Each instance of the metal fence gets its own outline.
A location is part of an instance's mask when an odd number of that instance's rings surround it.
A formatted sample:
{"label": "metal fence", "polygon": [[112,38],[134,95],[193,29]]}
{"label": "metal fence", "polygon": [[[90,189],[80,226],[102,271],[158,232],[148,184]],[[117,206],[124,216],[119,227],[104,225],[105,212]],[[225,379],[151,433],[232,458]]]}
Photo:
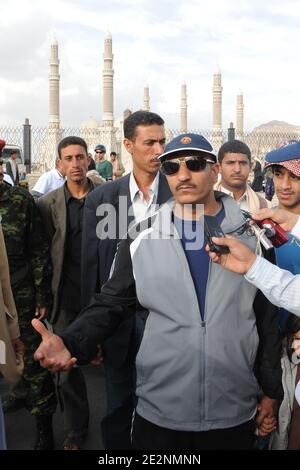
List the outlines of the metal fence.
{"label": "metal fence", "polygon": [[262,163],[264,163],[265,155],[272,150],[286,144],[291,143],[300,139],[300,133],[296,131],[264,131],[256,130],[256,131],[244,133],[235,137],[241,140],[246,143],[249,147],[251,151],[252,157],[258,159]]}
{"label": "metal fence", "polygon": [[90,128],[76,128],[74,127],[57,129],[41,128],[33,127],[31,135],[32,136],[31,145],[32,150],[31,155],[32,169],[39,168],[43,165],[46,169],[54,166],[54,162],[57,155],[57,146],[61,139],[70,136],[77,136],[82,138],[86,141],[89,152],[94,153],[95,144],[96,145],[100,143],[106,146],[108,152],[113,150],[119,153],[120,151],[120,147],[116,138],[117,130],[101,129],[101,130]]}
{"label": "metal fence", "polygon": [[[27,156],[27,163],[30,159],[32,172],[41,172],[53,167],[56,156],[57,146],[60,140],[65,137],[73,135],[82,137],[87,143],[89,151],[93,153],[95,145],[100,143],[105,145],[108,153],[113,150],[121,155],[122,143],[122,133],[120,128],[107,128],[103,127],[95,128],[89,128],[71,127],[67,128],[53,129],[46,127],[35,127],[31,126],[27,123],[29,129],[30,145],[25,145],[25,125],[17,127],[0,127],[0,138],[5,140],[9,144],[17,145],[22,149],[28,146],[30,155]],[[226,131],[191,129],[188,131],[204,135],[212,144],[216,152],[221,144],[229,139],[236,138],[245,142],[251,149],[252,157],[264,162],[264,158],[267,152],[287,142],[300,139],[300,133],[296,131],[286,131],[259,129],[241,134],[236,134],[232,128]],[[179,129],[166,129],[167,142],[177,135],[183,132]]]}
{"label": "metal fence", "polygon": [[21,126],[19,127],[0,127],[0,139],[4,139],[5,140],[7,144],[11,144],[20,146],[22,149],[23,145],[23,127]]}

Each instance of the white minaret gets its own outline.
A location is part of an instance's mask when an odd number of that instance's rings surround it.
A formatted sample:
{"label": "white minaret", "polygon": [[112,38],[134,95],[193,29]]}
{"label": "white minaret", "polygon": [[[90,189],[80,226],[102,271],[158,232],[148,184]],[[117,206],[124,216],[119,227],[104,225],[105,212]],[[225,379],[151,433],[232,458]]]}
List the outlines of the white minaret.
{"label": "white minaret", "polygon": [[215,151],[218,151],[219,147],[223,144],[222,121],[222,83],[221,72],[218,68],[213,75],[213,105],[212,128],[212,144]]}
{"label": "white minaret", "polygon": [[114,74],[113,67],[112,41],[111,33],[106,32],[104,42],[104,51],[103,58],[104,62],[103,75],[103,125],[109,127],[113,127],[114,122],[113,109],[113,78]]}
{"label": "white minaret", "polygon": [[236,130],[237,136],[242,136],[242,135],[244,131],[244,110],[243,95],[241,90],[237,96],[236,116]]}
{"label": "white minaret", "polygon": [[180,129],[181,133],[186,133],[187,131],[187,87],[185,82],[183,82],[181,86],[181,98],[180,117]]}
{"label": "white minaret", "polygon": [[50,67],[49,80],[49,119],[46,139],[39,147],[38,151],[39,153],[39,168],[36,170],[40,173],[55,168],[55,161],[57,154],[57,146],[62,137],[62,130],[60,127],[60,80],[59,69],[58,46],[58,41],[54,38],[50,50],[50,59],[49,63]]}
{"label": "white minaret", "polygon": [[60,81],[59,68],[58,47],[58,43],[55,37],[51,45],[50,60],[49,88],[49,128],[59,129],[60,125],[59,100],[59,91]]}
{"label": "white minaret", "polygon": [[150,111],[150,102],[149,87],[147,84],[144,88],[143,108],[144,111]]}
{"label": "white minaret", "polygon": [[213,130],[218,130],[222,129],[222,83],[221,72],[218,68],[213,76],[213,117],[212,122]]}

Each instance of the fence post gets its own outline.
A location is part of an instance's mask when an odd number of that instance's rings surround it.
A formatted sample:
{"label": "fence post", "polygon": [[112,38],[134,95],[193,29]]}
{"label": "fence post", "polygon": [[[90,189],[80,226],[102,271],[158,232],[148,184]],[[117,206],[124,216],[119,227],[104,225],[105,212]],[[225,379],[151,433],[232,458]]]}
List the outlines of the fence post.
{"label": "fence post", "polygon": [[234,129],[233,124],[234,123],[230,122],[228,130],[228,141],[231,141],[235,139],[235,127]]}
{"label": "fence post", "polygon": [[31,173],[31,126],[27,117],[23,126],[23,143],[24,161],[24,165],[25,163],[27,173]]}

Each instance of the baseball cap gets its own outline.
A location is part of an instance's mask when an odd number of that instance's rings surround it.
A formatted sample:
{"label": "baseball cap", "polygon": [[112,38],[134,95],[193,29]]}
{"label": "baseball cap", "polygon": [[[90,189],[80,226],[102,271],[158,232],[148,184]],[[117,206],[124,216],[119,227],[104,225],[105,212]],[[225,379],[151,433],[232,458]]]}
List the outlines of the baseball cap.
{"label": "baseball cap", "polygon": [[106,149],[104,145],[102,144],[98,144],[97,146],[96,144],[95,151],[98,151],[96,150],[106,153]]}
{"label": "baseball cap", "polygon": [[300,141],[282,146],[268,153],[265,158],[266,163],[265,168],[271,167],[275,165],[279,165],[282,166],[295,175],[295,176],[300,177]]}
{"label": "baseball cap", "polygon": [[186,153],[190,152],[193,154],[206,154],[210,156],[216,163],[217,158],[209,141],[203,136],[199,134],[185,133],[186,134],[181,134],[172,140],[165,146],[165,150],[163,154],[158,157],[159,161],[161,162],[174,157],[183,152]]}

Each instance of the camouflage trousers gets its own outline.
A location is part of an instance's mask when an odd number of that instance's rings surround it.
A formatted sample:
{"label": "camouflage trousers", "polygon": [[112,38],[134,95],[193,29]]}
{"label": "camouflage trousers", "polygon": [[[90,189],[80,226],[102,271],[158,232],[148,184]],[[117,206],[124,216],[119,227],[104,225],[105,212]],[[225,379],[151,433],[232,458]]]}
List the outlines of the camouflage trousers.
{"label": "camouflage trousers", "polygon": [[57,402],[53,375],[48,370],[41,367],[39,362],[35,361],[33,356],[41,341],[40,335],[32,328],[31,321],[34,317],[35,311],[35,307],[33,300],[35,297],[33,287],[29,284],[24,286],[24,280],[21,285],[13,285],[12,288],[17,309],[21,338],[25,346],[26,350],[24,357],[24,369],[22,381],[17,386],[15,394],[13,390],[12,394],[18,395],[18,389],[25,389],[24,393],[26,398],[26,406],[30,413],[34,415],[46,415],[55,413]]}

